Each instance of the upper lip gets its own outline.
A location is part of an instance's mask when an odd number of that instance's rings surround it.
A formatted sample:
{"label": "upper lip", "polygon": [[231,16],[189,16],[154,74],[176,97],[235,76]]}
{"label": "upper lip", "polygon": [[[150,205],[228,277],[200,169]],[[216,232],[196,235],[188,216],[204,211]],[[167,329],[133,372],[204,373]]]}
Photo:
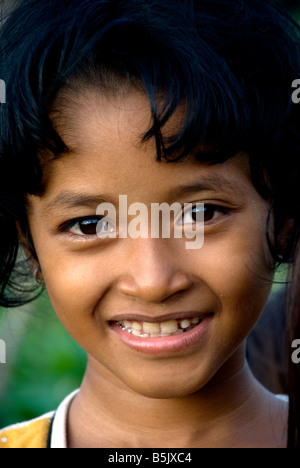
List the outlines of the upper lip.
{"label": "upper lip", "polygon": [[176,320],[192,318],[197,317],[200,319],[212,312],[187,311],[184,312],[174,312],[162,315],[156,316],[150,315],[152,316],[135,313],[124,313],[116,315],[110,319],[110,322],[120,322],[126,320],[130,321],[145,322],[154,323],[159,322],[163,322],[171,320]]}

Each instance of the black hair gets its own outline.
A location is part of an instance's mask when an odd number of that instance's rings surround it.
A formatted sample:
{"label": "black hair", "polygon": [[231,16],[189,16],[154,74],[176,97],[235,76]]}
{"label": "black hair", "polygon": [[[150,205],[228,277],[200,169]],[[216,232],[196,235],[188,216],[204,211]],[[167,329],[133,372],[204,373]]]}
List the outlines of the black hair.
{"label": "black hair", "polygon": [[[19,0],[9,17],[4,19],[0,34],[0,78],[6,82],[6,103],[0,106],[0,305],[7,307],[21,304],[32,298],[33,291],[18,275],[19,240],[16,221],[22,229],[35,255],[26,216],[26,195],[43,193],[43,173],[40,150],[46,148],[56,158],[69,149],[53,125],[50,115],[59,93],[68,86],[82,93],[82,83],[108,87],[113,82],[126,83],[143,89],[148,96],[152,112],[152,126],[143,137],[143,141],[155,137],[157,145],[157,159],[172,162],[192,153],[200,160],[213,164],[222,163],[240,151],[248,152],[253,183],[261,195],[271,201],[275,222],[275,237],[269,244],[274,261],[290,261],[288,242],[283,246],[277,240],[286,219],[293,219],[298,204],[296,176],[299,172],[300,127],[300,107],[292,103],[292,82],[300,76],[299,28],[295,22],[272,0],[89,0]],[[182,103],[185,110],[185,118],[179,133],[164,138],[162,128]]]}

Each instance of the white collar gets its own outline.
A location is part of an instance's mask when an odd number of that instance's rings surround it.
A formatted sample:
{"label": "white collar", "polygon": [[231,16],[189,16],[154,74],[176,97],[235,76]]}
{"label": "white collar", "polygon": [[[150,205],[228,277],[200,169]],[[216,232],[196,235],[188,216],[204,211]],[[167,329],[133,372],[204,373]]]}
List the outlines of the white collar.
{"label": "white collar", "polygon": [[54,416],[50,438],[50,448],[67,448],[67,420],[69,408],[72,401],[75,396],[79,391],[79,388],[65,398],[59,406],[54,415]]}

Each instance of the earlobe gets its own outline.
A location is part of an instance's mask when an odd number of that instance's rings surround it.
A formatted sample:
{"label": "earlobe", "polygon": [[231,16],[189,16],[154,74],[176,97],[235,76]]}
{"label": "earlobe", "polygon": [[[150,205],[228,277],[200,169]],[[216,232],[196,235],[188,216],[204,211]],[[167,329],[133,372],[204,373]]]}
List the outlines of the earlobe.
{"label": "earlobe", "polygon": [[45,282],[44,279],[40,279],[40,276],[42,276],[42,272],[40,267],[39,265],[34,269],[33,276],[34,280],[37,285],[43,287],[45,286]]}

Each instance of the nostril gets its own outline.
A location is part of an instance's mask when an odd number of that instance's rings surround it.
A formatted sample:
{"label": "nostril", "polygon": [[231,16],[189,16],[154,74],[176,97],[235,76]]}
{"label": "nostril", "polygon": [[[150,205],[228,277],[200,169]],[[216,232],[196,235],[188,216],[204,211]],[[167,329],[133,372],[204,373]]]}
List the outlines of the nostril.
{"label": "nostril", "polygon": [[172,296],[182,293],[188,290],[192,287],[193,283],[189,276],[181,273],[177,273],[173,274],[166,271],[162,274],[155,272],[137,272],[137,274],[124,277],[118,281],[118,290],[123,294],[140,299],[144,301],[156,303],[161,303]]}

